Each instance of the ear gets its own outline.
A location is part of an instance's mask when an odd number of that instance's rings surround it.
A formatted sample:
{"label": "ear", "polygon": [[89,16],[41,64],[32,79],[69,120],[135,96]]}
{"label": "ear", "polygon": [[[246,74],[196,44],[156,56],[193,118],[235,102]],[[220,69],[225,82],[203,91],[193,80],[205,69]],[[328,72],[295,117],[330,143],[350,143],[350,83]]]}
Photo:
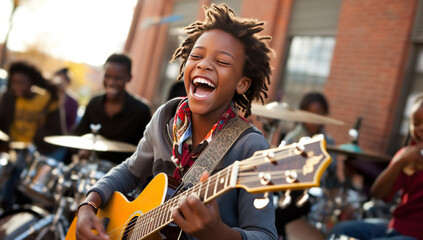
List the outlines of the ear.
{"label": "ear", "polygon": [[132,78],[132,74],[130,74],[128,79],[127,79],[126,83],[129,83],[130,82]]}
{"label": "ear", "polygon": [[236,88],[236,92],[239,94],[242,94],[246,92],[250,86],[251,82],[251,79],[247,77],[243,76],[245,77],[243,77],[239,80]]}

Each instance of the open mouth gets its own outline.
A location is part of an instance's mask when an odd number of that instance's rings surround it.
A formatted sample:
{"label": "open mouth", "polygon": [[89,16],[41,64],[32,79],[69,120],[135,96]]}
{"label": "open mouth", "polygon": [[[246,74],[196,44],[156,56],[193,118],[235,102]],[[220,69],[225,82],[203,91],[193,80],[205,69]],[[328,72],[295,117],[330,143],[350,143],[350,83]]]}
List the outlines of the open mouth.
{"label": "open mouth", "polygon": [[214,91],[216,87],[210,80],[203,78],[195,78],[193,82],[194,86],[193,93],[196,97],[203,98],[207,97],[208,96]]}

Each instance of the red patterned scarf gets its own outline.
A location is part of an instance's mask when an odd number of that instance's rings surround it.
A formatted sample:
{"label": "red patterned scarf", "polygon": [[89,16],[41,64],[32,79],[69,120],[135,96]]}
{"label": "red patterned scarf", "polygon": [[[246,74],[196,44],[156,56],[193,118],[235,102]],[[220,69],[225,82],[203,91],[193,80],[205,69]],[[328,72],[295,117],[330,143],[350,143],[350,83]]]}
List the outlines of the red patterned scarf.
{"label": "red patterned scarf", "polygon": [[192,119],[192,114],[188,104],[188,98],[182,100],[176,111],[173,127],[173,153],[172,160],[176,163],[177,167],[175,170],[173,177],[180,180],[182,177],[192,165],[201,153],[204,150],[217,134],[229,120],[237,116],[236,112],[232,104],[222,115],[217,122],[211,129],[201,143],[192,150],[192,127],[191,123]]}

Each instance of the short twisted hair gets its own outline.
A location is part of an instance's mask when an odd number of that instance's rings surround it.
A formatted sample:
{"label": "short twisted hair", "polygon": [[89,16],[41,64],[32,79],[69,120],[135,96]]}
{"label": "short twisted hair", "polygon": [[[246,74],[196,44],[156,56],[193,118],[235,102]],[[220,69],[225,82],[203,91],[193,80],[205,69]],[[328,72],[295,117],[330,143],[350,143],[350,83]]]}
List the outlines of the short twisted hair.
{"label": "short twisted hair", "polygon": [[251,104],[253,100],[260,100],[263,104],[264,98],[268,98],[267,92],[271,74],[270,59],[269,55],[272,51],[263,40],[271,40],[270,36],[257,36],[256,34],[260,32],[264,29],[264,22],[259,21],[252,19],[237,18],[235,13],[224,4],[217,5],[213,4],[209,8],[204,7],[206,18],[203,22],[197,21],[184,28],[188,35],[189,35],[182,44],[175,52],[172,58],[172,61],[180,57],[182,61],[179,72],[178,80],[183,77],[183,71],[189,55],[197,39],[205,32],[216,29],[224,31],[230,34],[239,40],[244,46],[245,54],[243,75],[251,79],[251,84],[248,90],[242,95],[235,93],[233,100],[237,107],[245,112],[245,118],[251,114]]}
{"label": "short twisted hair", "polygon": [[132,67],[132,62],[131,58],[127,55],[123,53],[114,53],[108,57],[105,63],[114,63],[122,65],[126,68],[128,74],[131,75]]}

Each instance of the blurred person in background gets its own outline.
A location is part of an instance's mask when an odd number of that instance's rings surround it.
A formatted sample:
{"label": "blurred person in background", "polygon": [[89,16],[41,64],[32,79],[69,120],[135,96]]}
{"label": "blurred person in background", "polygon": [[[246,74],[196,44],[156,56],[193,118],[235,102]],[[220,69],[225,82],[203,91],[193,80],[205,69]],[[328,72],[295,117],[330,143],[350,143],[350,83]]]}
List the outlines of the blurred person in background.
{"label": "blurred person in background", "polygon": [[[12,63],[9,69],[7,90],[2,97],[0,109],[0,130],[9,135],[10,142],[16,142],[20,143],[21,148],[16,150],[21,152],[23,156],[30,153],[29,148],[33,145],[40,154],[48,156],[55,156],[56,147],[43,141],[43,137],[50,135],[61,135],[63,132],[58,104],[57,88],[44,78],[39,70],[34,66],[23,61]],[[14,169],[11,176],[2,188],[2,204],[5,209],[10,208],[15,201],[16,184],[20,173],[25,166],[25,158],[18,158],[15,163]],[[3,151],[8,152],[10,149],[9,142],[3,142],[2,147]]]}
{"label": "blurred person in background", "polygon": [[177,79],[177,81],[173,83],[169,91],[168,95],[167,100],[170,100],[176,97],[183,97],[187,96],[185,88],[184,83],[183,81],[178,81]]}
{"label": "blurred person in background", "polygon": [[79,107],[77,99],[74,93],[68,89],[71,83],[71,80],[68,68],[62,68],[54,73],[52,80],[52,82],[58,87],[58,91],[59,105],[62,111],[61,114],[65,116],[61,119],[65,121],[63,123],[65,126],[66,134],[71,133],[71,132],[76,123],[78,106]]}
{"label": "blurred person in background", "polygon": [[[84,115],[73,133],[81,136],[88,133],[92,133],[91,124],[100,124],[100,128],[98,134],[110,140],[119,141],[131,144],[136,145],[143,136],[145,128],[151,117],[150,107],[139,98],[132,95],[125,90],[126,85],[132,78],[131,70],[132,66],[132,62],[130,58],[124,54],[112,54],[106,61],[104,65],[104,73],[103,82],[105,93],[92,98],[86,107]],[[108,161],[117,164],[129,157],[132,153],[120,152],[100,152],[97,154],[99,159]],[[80,150],[78,155],[82,159],[88,159],[92,152],[85,150]]]}
{"label": "blurred person in background", "polygon": [[346,221],[336,224],[328,235],[326,239],[332,239],[344,236],[352,237],[363,240],[419,240],[423,239],[423,221],[420,219],[423,214],[423,94],[420,94],[414,101],[411,107],[410,115],[409,130],[411,140],[410,144],[402,148],[395,154],[387,168],[379,175],[371,187],[371,193],[373,197],[387,201],[393,201],[399,192],[400,202],[395,208],[390,219],[384,219],[378,218],[359,220]]}
{"label": "blurred person in background", "polygon": [[[310,211],[310,202],[308,201],[302,206],[296,206],[296,202],[302,195],[303,191],[292,191],[291,193],[293,201],[286,206],[279,206],[276,210],[276,224],[279,235],[286,236],[290,232],[301,239],[323,239],[324,237],[321,232],[309,224],[305,218],[305,217]],[[323,134],[327,144],[330,145],[335,145],[334,141],[324,130],[324,125],[320,124],[301,122],[296,124],[295,128],[286,134],[283,141],[286,145],[299,142],[302,137],[312,137],[317,134]],[[309,92],[303,96],[300,102],[299,107],[300,110],[306,111],[325,116],[329,115],[329,105],[324,95],[318,92]],[[336,161],[333,155],[332,158],[332,162],[322,177],[321,184],[325,189],[334,189],[338,188],[340,184],[336,175]]]}

